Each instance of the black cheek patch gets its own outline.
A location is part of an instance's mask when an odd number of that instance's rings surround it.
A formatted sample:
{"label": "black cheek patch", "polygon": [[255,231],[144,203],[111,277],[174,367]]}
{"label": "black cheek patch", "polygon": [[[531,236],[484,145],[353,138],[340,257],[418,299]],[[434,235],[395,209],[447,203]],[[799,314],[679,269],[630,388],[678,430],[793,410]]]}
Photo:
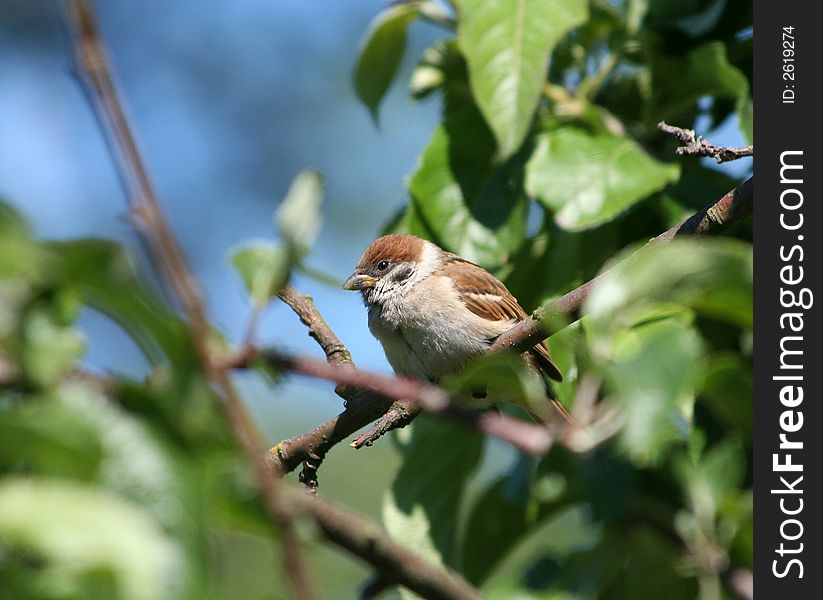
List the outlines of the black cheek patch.
{"label": "black cheek patch", "polygon": [[393,277],[394,281],[400,282],[404,281],[410,277],[413,272],[413,267],[405,265],[399,268],[398,268],[396,273]]}

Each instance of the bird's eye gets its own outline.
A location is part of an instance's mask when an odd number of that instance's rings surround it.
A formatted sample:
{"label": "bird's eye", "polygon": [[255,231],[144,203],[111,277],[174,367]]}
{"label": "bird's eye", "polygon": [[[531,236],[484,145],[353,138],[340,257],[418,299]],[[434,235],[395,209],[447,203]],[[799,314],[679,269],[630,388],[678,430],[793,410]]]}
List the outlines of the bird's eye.
{"label": "bird's eye", "polygon": [[385,260],[381,260],[377,265],[377,269],[380,271],[385,271],[389,266],[389,261]]}

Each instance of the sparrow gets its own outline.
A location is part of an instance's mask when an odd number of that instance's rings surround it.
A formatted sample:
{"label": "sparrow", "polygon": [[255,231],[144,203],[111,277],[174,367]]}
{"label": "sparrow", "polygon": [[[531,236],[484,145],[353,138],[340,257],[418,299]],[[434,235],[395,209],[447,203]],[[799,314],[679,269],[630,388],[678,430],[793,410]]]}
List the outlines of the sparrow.
{"label": "sparrow", "polygon": [[[354,273],[343,283],[343,289],[359,291],[368,310],[368,328],[382,346],[388,361],[396,374],[437,383],[442,377],[455,373],[477,356],[487,351],[498,336],[529,316],[504,284],[483,268],[416,236],[401,234],[390,234],[377,239],[367,247],[356,266]],[[562,381],[562,375],[550,356],[545,341],[541,342],[523,354],[523,358],[533,371],[545,373],[551,380]],[[563,415],[567,411],[552,397],[547,384],[547,396]]]}

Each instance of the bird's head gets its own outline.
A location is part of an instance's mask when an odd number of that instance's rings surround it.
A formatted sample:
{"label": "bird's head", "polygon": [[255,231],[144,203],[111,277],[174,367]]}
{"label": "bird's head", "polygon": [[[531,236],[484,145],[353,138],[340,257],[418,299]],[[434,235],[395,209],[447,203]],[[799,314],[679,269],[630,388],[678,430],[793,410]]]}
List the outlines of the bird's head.
{"label": "bird's head", "polygon": [[439,264],[441,251],[437,246],[415,236],[402,234],[391,234],[379,238],[368,246],[358,262],[354,272],[343,284],[343,289],[361,291],[366,305],[381,304],[387,300],[406,293],[418,282],[433,272]]}

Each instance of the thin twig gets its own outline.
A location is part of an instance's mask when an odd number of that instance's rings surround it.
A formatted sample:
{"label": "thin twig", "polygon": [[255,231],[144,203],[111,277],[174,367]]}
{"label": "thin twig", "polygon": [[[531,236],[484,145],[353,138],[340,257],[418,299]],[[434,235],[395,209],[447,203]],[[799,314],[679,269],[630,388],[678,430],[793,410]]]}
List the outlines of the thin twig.
{"label": "thin twig", "polygon": [[353,362],[350,353],[330,327],[316,308],[311,297],[296,291],[292,286],[286,285],[279,295],[280,299],[285,303],[297,314],[301,321],[308,329],[309,334],[322,348],[329,364],[336,366],[348,365],[353,366]]}
{"label": "thin twig", "polygon": [[677,148],[676,153],[681,156],[713,157],[718,163],[726,162],[753,156],[753,145],[742,147],[729,147],[715,146],[703,138],[696,135],[694,130],[671,126],[664,122],[659,122],[658,129],[663,132],[672,135],[680,142],[681,146]]}
{"label": "thin twig", "polygon": [[350,446],[356,449],[370,446],[381,437],[393,430],[405,427],[413,421],[418,415],[422,409],[413,402],[405,399],[394,402],[388,411],[373,423],[367,431],[361,434],[352,441]]}
{"label": "thin twig", "polygon": [[284,547],[285,571],[296,598],[307,599],[316,598],[294,526],[292,511],[281,501],[279,492],[272,483],[272,477],[262,456],[262,438],[250,418],[225,371],[214,367],[209,348],[209,328],[199,286],[178,243],[164,215],[122,106],[91,4],[86,0],[67,0],[67,21],[72,33],[74,56],[78,79],[85,90],[114,155],[128,198],[134,225],[145,241],[153,264],[180,303],[186,317],[192,343],[203,371],[216,388],[227,420],[238,443],[248,458],[271,522],[276,526]]}
{"label": "thin twig", "polygon": [[[276,369],[334,382],[350,388],[373,391],[380,396],[395,401],[403,401],[411,412],[418,408],[430,412],[443,415],[505,441],[526,454],[544,455],[552,444],[553,436],[547,427],[530,423],[495,412],[482,412],[467,408],[454,401],[446,391],[437,386],[411,378],[387,376],[348,368],[341,368],[313,358],[287,355],[275,349],[267,349],[260,352],[259,356]],[[235,368],[245,368],[256,357],[247,353],[226,365]]]}

